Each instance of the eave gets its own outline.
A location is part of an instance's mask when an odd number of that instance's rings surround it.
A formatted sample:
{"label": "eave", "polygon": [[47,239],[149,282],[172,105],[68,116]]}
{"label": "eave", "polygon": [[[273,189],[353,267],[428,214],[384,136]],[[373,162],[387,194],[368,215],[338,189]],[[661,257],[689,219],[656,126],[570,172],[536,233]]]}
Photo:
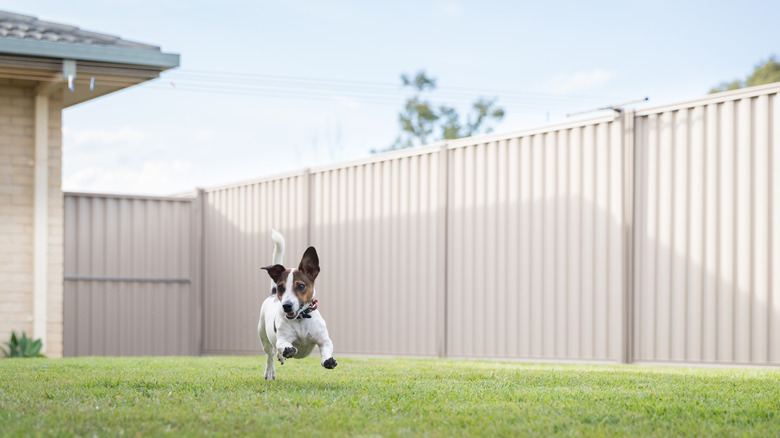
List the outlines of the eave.
{"label": "eave", "polygon": [[180,58],[179,54],[165,53],[155,49],[143,49],[97,45],[47,41],[27,39],[9,38],[0,38],[0,53],[36,57],[68,59],[79,61],[87,61],[117,64],[127,64],[139,66],[155,67],[161,70],[165,70],[179,66]]}
{"label": "eave", "polygon": [[[0,38],[0,78],[5,78],[38,82],[41,89],[63,89],[63,106],[67,108],[159,77],[161,72],[178,66],[180,58],[178,54],[162,53],[158,49],[114,47],[10,38]],[[68,63],[73,67],[72,78],[73,90],[67,82],[69,74]]]}

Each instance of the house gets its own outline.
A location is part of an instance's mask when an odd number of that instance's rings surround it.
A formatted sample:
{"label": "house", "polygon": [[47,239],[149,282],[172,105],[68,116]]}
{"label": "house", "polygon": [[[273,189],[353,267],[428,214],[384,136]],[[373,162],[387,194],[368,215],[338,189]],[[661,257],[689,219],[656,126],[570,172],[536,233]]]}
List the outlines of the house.
{"label": "house", "polygon": [[162,72],[179,66],[179,54],[163,53],[159,47],[130,41],[111,35],[83,30],[75,26],[43,21],[31,16],[0,11],[0,342],[8,341],[12,330],[43,339],[44,351],[49,357],[61,357],[63,352],[63,194],[61,189],[62,147],[62,111],[67,108],[159,77]]}

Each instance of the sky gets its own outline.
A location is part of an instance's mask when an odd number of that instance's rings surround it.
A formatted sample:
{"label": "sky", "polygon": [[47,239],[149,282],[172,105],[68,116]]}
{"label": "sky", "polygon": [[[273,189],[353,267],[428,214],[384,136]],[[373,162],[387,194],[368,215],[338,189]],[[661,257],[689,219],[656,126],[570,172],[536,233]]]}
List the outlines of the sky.
{"label": "sky", "polygon": [[780,1],[656,0],[652,2],[602,1],[518,1],[404,0],[386,1],[141,0],[126,2],[97,0],[0,0],[1,9],[159,46],[163,52],[181,54],[181,66],[162,74],[162,78],[66,109],[63,114],[63,189],[67,191],[168,195],[281,174],[296,170],[364,158],[394,142],[400,131],[398,114],[410,92],[401,86],[400,74],[422,71],[437,79],[437,88],[428,97],[433,103],[454,106],[464,114],[478,97],[494,98],[507,114],[493,132],[512,132],[606,114],[598,111],[569,118],[567,114],[649,97],[649,101],[631,106],[645,108],[700,98],[720,82],[746,78],[758,63],[780,53]]}

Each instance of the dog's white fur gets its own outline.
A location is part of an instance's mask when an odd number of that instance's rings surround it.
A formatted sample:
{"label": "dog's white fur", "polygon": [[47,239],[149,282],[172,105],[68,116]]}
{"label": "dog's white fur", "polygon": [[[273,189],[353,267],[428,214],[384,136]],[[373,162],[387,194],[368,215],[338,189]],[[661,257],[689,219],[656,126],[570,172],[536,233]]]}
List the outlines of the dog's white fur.
{"label": "dog's white fur", "polygon": [[[287,286],[281,299],[275,293],[267,298],[262,305],[258,328],[259,337],[267,357],[265,373],[265,380],[275,380],[275,372],[274,355],[278,358],[279,362],[283,365],[286,359],[292,357],[300,359],[308,356],[315,345],[319,346],[322,367],[333,369],[337,364],[333,356],[333,345],[328,333],[325,321],[316,309],[310,312],[310,318],[294,319],[288,319],[282,307],[282,302],[292,302],[296,318],[304,309],[293,290],[293,273],[299,269],[290,269],[287,279]],[[281,265],[285,248],[284,238],[278,231],[272,230],[271,236],[274,243],[273,260],[274,265]],[[314,296],[316,296],[316,289],[313,290]]]}

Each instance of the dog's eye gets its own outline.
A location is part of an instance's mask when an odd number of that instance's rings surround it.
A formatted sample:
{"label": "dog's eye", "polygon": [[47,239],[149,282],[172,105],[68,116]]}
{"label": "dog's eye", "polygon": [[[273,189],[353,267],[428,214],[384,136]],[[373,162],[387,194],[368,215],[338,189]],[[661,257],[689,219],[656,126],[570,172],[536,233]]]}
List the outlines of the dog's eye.
{"label": "dog's eye", "polygon": [[305,284],[301,283],[300,282],[297,286],[297,288],[300,292],[301,291],[305,289]]}
{"label": "dog's eye", "polygon": [[278,293],[283,293],[285,289],[284,286],[280,285],[277,286]]}

